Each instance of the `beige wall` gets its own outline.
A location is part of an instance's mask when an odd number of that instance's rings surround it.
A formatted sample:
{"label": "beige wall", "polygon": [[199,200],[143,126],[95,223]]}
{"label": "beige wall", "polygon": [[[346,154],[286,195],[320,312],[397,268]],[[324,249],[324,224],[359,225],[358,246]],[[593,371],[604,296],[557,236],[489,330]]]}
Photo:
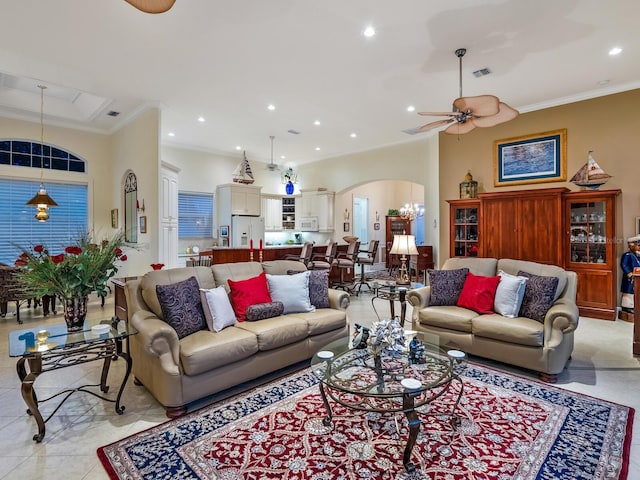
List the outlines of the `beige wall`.
{"label": "beige wall", "polygon": [[[636,171],[638,163],[640,120],[637,112],[640,105],[640,89],[523,114],[513,121],[490,128],[478,128],[468,134],[459,137],[440,133],[440,216],[442,223],[440,238],[442,253],[439,260],[440,264],[449,256],[449,210],[446,200],[459,198],[459,185],[467,171],[471,171],[475,180],[479,181],[479,191],[484,192],[537,188],[566,187],[573,191],[581,189],[568,181],[587,160],[587,151],[594,150],[593,156],[602,168],[613,177],[600,189],[621,189],[620,216],[622,225],[618,226],[619,235],[624,238],[635,234],[635,217],[640,215],[640,179]],[[567,128],[567,181],[503,187],[494,187],[493,144],[497,140],[553,130]]]}

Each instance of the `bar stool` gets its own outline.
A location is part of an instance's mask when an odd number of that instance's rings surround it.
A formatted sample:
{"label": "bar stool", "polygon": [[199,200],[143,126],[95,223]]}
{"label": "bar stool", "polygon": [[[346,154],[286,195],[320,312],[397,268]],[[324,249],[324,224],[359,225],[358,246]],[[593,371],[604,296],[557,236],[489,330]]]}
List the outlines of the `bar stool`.
{"label": "bar stool", "polygon": [[302,247],[300,255],[295,255],[291,254],[285,255],[284,260],[291,260],[298,261],[302,262],[306,267],[311,260],[313,249],[313,242],[305,242]]}
{"label": "bar stool", "polygon": [[344,273],[347,269],[354,268],[359,251],[360,241],[354,241],[349,243],[346,253],[338,254],[332,263],[340,270],[340,281],[333,284],[333,288],[340,289],[352,293],[354,285],[353,281],[347,283],[344,278]]}
{"label": "bar stool", "polygon": [[333,241],[330,241],[324,254],[314,254],[311,259],[307,266],[307,270],[331,270],[337,251],[337,243]]}
{"label": "bar stool", "polygon": [[362,287],[366,285],[369,290],[372,288],[366,280],[364,270],[366,265],[374,265],[379,244],[379,240],[374,240],[369,242],[369,246],[366,252],[367,255],[364,257],[357,257],[357,262],[360,266],[360,277],[358,281],[354,284],[354,291],[357,286],[356,295],[358,295]]}

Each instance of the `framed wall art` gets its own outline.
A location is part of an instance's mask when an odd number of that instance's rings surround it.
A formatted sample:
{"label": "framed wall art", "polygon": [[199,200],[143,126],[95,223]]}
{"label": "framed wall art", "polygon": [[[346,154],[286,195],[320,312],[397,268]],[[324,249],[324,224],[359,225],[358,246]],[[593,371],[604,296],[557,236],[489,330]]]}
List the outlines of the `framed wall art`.
{"label": "framed wall art", "polygon": [[229,226],[227,225],[223,225],[219,227],[220,232],[219,236],[223,238],[228,237],[229,237]]}
{"label": "framed wall art", "polygon": [[344,222],[343,225],[343,232],[349,232],[350,230],[350,223],[348,222]]}
{"label": "framed wall art", "polygon": [[374,230],[380,230],[380,224],[381,223],[378,222],[374,223]]}
{"label": "framed wall art", "polygon": [[140,225],[140,233],[144,233],[143,234],[147,233],[147,217],[145,216],[140,216],[140,221],[139,219]]}
{"label": "framed wall art", "polygon": [[112,228],[116,229],[119,228],[118,209],[116,208],[111,210],[111,222]]}
{"label": "framed wall art", "polygon": [[501,186],[566,181],[566,128],[552,131],[494,141],[494,186]]}

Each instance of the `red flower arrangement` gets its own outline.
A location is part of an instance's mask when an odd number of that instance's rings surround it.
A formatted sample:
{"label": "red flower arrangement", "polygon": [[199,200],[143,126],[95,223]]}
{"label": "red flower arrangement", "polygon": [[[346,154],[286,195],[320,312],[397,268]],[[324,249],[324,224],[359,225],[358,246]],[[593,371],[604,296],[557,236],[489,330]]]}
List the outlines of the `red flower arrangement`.
{"label": "red flower arrangement", "polygon": [[100,244],[92,243],[89,234],[85,234],[73,245],[68,246],[64,249],[64,253],[51,254],[45,246],[41,245],[34,246],[31,251],[24,251],[15,263],[16,266],[25,267],[17,274],[26,287],[33,292],[34,296],[55,295],[61,298],[66,299],[77,297],[84,297],[95,291],[102,296],[107,296],[107,281],[117,273],[117,261],[127,261],[127,256],[122,254],[123,237],[118,235],[111,239],[103,240]]}

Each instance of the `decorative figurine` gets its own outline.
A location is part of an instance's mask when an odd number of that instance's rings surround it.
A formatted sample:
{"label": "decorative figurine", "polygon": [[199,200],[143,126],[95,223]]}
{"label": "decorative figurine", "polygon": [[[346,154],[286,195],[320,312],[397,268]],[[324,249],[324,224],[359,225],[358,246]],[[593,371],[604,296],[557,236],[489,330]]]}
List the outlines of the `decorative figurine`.
{"label": "decorative figurine", "polygon": [[621,303],[621,311],[620,318],[629,321],[633,321],[634,303],[634,295],[633,274],[634,268],[640,268],[640,236],[627,238],[628,251],[623,254],[620,261],[620,265],[622,272],[621,290],[622,294]]}
{"label": "decorative figurine", "polygon": [[411,341],[409,345],[409,359],[411,364],[422,364],[426,363],[425,347],[421,341],[415,336]]}
{"label": "decorative figurine", "polygon": [[363,349],[367,348],[368,340],[370,333],[369,328],[360,325],[356,323],[354,326],[353,341],[353,348],[359,349]]}

